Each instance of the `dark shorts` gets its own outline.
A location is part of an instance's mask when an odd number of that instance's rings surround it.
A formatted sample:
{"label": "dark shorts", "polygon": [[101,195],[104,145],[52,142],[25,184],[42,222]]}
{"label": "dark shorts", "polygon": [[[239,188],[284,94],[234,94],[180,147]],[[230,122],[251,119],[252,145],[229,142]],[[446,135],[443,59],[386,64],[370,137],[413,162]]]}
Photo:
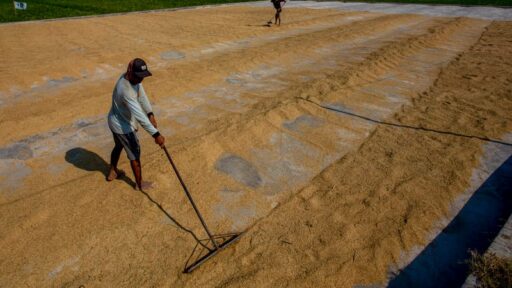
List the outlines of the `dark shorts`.
{"label": "dark shorts", "polygon": [[125,134],[121,134],[113,133],[113,136],[116,147],[122,146],[125,150],[128,158],[130,160],[139,160],[140,158],[140,146],[139,141],[135,133],[131,132],[132,133]]}
{"label": "dark shorts", "polygon": [[281,2],[279,1],[277,2],[272,2],[274,6],[275,9],[277,10],[281,9]]}

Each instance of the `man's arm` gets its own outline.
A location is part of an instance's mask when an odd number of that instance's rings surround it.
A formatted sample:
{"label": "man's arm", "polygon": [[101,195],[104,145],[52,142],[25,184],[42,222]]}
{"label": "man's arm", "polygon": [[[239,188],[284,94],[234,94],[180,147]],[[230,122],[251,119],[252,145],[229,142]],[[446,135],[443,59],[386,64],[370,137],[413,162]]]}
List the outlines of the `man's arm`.
{"label": "man's arm", "polygon": [[123,101],[127,104],[126,105],[130,111],[137,121],[143,128],[145,130],[154,137],[157,136],[158,131],[150,121],[146,114],[143,110],[139,102],[134,96],[136,95],[130,95],[130,93],[125,93],[123,97],[124,97]]}
{"label": "man's arm", "polygon": [[147,96],[143,87],[142,83],[140,84],[139,85],[139,90],[138,97],[137,99],[141,106],[144,111],[155,128],[157,128],[157,124],[156,119],[152,111],[152,107]]}
{"label": "man's arm", "polygon": [[157,128],[157,124],[156,119],[153,113],[151,112],[147,114],[148,117],[150,121],[155,128]]}
{"label": "man's arm", "polygon": [[139,102],[136,98],[126,94],[125,93],[124,98],[125,102],[128,108],[142,127],[155,139],[155,143],[162,147],[165,145],[165,139],[154,126],[149,120],[149,118],[145,115],[143,110]]}

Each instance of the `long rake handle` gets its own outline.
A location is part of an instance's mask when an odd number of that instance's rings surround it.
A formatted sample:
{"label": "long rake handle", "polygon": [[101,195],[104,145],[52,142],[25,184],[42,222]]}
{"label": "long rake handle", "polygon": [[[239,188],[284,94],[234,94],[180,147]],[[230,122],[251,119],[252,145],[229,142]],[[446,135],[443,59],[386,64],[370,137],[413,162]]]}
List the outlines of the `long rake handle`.
{"label": "long rake handle", "polygon": [[218,245],[217,244],[213,238],[205,222],[193,200],[191,195],[188,190],[183,180],[168,151],[166,147],[162,145],[162,149],[164,150],[167,157],[169,161],[172,166],[174,171],[184,190],[197,215],[207,234],[209,238],[212,242],[215,248],[215,249],[219,249]]}

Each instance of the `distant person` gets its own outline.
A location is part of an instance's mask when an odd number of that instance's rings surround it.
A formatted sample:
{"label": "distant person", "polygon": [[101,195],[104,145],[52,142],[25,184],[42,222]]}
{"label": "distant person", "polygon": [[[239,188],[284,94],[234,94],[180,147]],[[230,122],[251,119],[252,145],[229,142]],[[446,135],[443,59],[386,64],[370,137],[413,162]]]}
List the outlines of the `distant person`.
{"label": "distant person", "polygon": [[275,24],[280,26],[281,21],[280,14],[282,10],[282,7],[281,2],[286,2],[286,0],[269,0],[273,3],[275,10],[276,8],[275,21],[274,25]]}
{"label": "distant person", "polygon": [[137,58],[131,61],[128,65],[127,71],[121,75],[114,88],[112,96],[112,106],[108,115],[108,124],[113,134],[114,141],[115,145],[111,153],[110,170],[107,177],[107,181],[112,181],[124,175],[124,172],[117,169],[118,161],[123,147],[128,157],[136,181],[136,185],[135,189],[142,191],[151,188],[151,183],[142,181],[141,165],[140,158],[140,145],[137,136],[137,123],[141,125],[154,139],[156,144],[162,147],[166,139],[157,130],[157,123],[150,104],[141,82],[144,78],[152,75],[148,69],[144,60]]}

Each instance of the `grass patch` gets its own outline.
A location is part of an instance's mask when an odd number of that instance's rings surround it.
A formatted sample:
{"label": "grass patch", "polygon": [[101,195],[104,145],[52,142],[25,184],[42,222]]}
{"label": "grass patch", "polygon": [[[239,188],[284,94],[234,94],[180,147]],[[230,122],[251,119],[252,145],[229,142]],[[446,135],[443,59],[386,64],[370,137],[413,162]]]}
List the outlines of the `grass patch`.
{"label": "grass patch", "polygon": [[[94,15],[159,9],[214,4],[244,2],[251,0],[19,0],[28,4],[28,9],[14,11],[13,1],[9,0],[0,0],[0,22],[10,22],[59,18],[65,17]],[[475,5],[512,6],[512,0],[381,0],[377,1],[369,0],[361,0],[368,3],[387,2],[423,4],[452,4]]]}
{"label": "grass patch", "polygon": [[470,270],[477,279],[477,287],[482,288],[507,288],[512,287],[512,259],[506,259],[498,257],[492,253],[481,255],[474,251],[471,251],[471,257],[469,261]]}
{"label": "grass patch", "polygon": [[14,11],[14,6],[13,1],[7,0],[0,0],[0,22],[10,22],[34,20],[59,18],[66,17],[94,15],[114,13],[160,9],[214,4],[246,2],[251,0],[17,0],[28,4],[27,10],[18,10]]}
{"label": "grass patch", "polygon": [[[486,6],[512,6],[512,0],[349,0],[355,2],[378,3],[387,3],[420,4],[430,4],[451,5]],[[319,0],[322,1],[333,1],[331,0]]]}

